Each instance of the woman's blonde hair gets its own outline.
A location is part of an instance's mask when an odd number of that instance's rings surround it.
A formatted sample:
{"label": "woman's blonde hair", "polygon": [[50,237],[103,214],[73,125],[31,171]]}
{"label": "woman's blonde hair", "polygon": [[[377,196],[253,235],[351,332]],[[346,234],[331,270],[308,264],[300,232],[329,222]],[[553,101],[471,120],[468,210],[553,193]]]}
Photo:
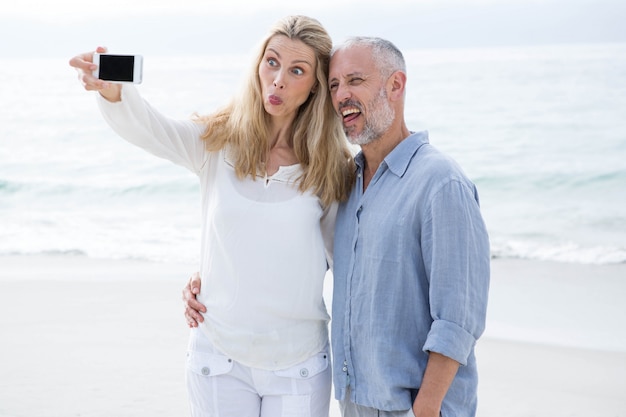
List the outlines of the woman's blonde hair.
{"label": "woman's blonde hair", "polygon": [[264,173],[269,149],[269,115],[265,112],[258,70],[268,44],[273,37],[281,35],[293,40],[299,40],[314,50],[316,58],[316,82],[313,93],[301,106],[293,123],[293,149],[303,170],[299,187],[302,192],[309,190],[318,195],[324,205],[346,199],[354,180],[354,161],[339,119],[334,111],[330,98],[327,81],[332,41],[328,33],[317,20],[304,16],[288,16],[275,24],[260,45],[252,66],[243,86],[242,92],[227,105],[213,114],[198,118],[198,122],[206,123],[204,137],[208,151],[217,151],[227,147],[234,157],[235,170],[240,179],[249,176],[256,178],[258,172]]}

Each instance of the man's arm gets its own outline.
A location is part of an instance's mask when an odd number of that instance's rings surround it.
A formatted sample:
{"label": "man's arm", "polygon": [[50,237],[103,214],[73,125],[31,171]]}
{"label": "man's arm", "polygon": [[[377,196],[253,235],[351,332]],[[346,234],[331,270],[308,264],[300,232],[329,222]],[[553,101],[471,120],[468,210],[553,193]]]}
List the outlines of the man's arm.
{"label": "man's arm", "polygon": [[182,293],[182,298],[185,308],[184,315],[190,328],[199,326],[199,323],[203,323],[204,319],[201,313],[206,313],[206,308],[204,305],[197,301],[196,296],[200,293],[201,285],[201,281],[199,273],[195,272],[190,278]]}
{"label": "man's arm", "polygon": [[443,400],[459,368],[459,362],[438,353],[430,351],[429,357],[422,383],[417,396],[413,405],[413,411],[416,417],[439,417]]}

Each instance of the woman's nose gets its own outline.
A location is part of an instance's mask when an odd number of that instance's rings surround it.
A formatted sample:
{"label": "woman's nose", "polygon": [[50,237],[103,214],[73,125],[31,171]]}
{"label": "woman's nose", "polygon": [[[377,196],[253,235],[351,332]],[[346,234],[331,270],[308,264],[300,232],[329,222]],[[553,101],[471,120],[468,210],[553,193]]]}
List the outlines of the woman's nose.
{"label": "woman's nose", "polygon": [[285,86],[285,84],[283,79],[282,72],[278,72],[273,83],[275,88],[283,89]]}

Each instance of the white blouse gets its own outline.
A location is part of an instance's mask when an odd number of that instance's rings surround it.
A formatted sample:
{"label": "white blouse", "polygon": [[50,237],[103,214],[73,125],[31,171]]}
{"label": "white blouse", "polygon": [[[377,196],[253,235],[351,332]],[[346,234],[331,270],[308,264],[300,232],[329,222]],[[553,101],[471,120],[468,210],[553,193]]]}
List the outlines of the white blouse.
{"label": "white blouse", "polygon": [[178,121],[164,117],[142,99],[133,85],[123,85],[121,102],[111,103],[98,95],[99,106],[106,121],[121,137],[153,154],[188,168],[199,176],[202,196],[202,218],[201,263],[202,290],[198,298],[208,308],[201,329],[217,349],[245,365],[270,370],[276,370],[294,365],[320,351],[328,342],[327,324],[330,318],[323,300],[323,282],[325,274],[331,264],[333,232],[337,204],[324,211],[318,198],[310,192],[299,193],[297,179],[301,171],[300,165],[281,167],[273,176],[238,180],[227,152],[208,152],[202,139],[203,126],[190,120]]}

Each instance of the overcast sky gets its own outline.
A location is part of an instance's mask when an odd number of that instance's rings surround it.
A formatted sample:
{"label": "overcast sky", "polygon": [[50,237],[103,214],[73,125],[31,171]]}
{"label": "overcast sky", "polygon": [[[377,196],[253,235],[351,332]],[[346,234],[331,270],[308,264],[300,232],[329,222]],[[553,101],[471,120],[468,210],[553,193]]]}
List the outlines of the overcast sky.
{"label": "overcast sky", "polygon": [[[60,18],[67,20],[81,19],[88,16],[120,16],[124,14],[150,14],[154,15],[199,13],[206,14],[242,13],[247,14],[270,10],[283,14],[291,13],[288,9],[317,10],[328,10],[340,2],[331,0],[269,0],[263,1],[255,0],[101,0],[96,2],[81,0],[19,0],[4,4],[0,10],[0,16],[15,16],[41,19],[46,20],[56,20]],[[414,3],[429,5],[440,3],[464,3],[456,0],[388,0],[378,1],[360,0],[342,0],[340,4],[358,6],[385,3],[385,7],[392,7]],[[488,0],[466,0],[475,3],[486,3]]]}
{"label": "overcast sky", "polygon": [[219,0],[18,0],[3,4],[0,13],[0,51],[3,55],[64,56],[103,45],[116,50],[124,49],[149,53],[198,53],[233,51],[247,52],[275,20],[285,15],[296,13],[308,14],[320,20],[336,40],[355,34],[383,36],[393,41],[401,48],[418,47],[461,47],[502,46],[551,43],[626,42],[626,0],[325,0]]}

